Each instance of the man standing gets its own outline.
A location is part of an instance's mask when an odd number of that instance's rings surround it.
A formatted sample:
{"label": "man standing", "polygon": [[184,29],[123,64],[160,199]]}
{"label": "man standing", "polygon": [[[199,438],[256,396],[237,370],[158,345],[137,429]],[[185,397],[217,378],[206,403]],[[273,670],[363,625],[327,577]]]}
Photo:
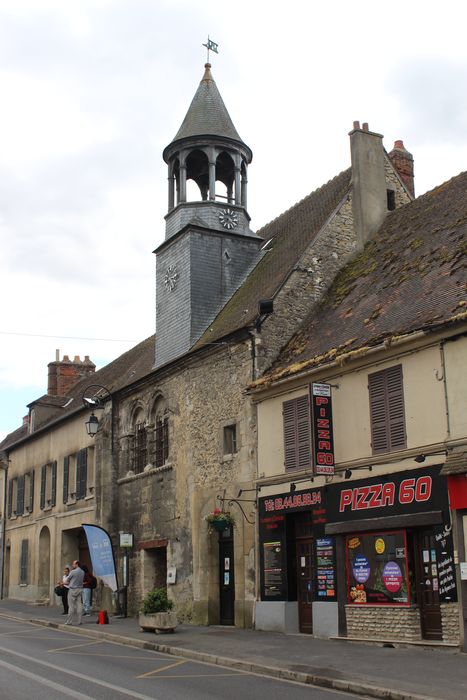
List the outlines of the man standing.
{"label": "man standing", "polygon": [[77,621],[76,625],[81,625],[82,619],[82,593],[83,587],[84,571],[80,568],[79,561],[75,560],[72,564],[72,569],[66,579],[69,589],[68,595],[69,615],[65,623],[67,625],[72,625],[74,616],[76,613]]}

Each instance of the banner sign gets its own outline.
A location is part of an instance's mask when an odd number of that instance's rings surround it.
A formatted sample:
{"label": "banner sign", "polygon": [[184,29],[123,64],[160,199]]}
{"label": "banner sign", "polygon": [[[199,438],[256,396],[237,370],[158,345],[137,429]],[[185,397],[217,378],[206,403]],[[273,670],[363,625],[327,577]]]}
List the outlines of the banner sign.
{"label": "banner sign", "polygon": [[106,530],[96,525],[83,524],[82,526],[85,532],[88,544],[93,570],[93,574],[98,577],[115,593],[118,587],[113,550],[110,537]]}
{"label": "banner sign", "polygon": [[316,383],[311,384],[311,405],[312,425],[313,447],[313,457],[314,473],[318,475],[333,475],[335,470],[334,448],[333,443],[332,408],[331,388],[330,384]]}

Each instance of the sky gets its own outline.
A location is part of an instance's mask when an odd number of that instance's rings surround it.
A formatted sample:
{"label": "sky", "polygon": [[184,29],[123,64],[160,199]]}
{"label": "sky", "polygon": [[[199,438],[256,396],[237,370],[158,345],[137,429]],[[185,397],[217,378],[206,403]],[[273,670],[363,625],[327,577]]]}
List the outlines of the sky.
{"label": "sky", "polygon": [[248,209],[255,231],[350,165],[348,133],[354,121],[369,122],[370,129],[383,134],[388,152],[398,138],[414,156],[416,194],[421,194],[467,168],[467,56],[465,40],[467,6],[462,0],[369,2],[294,0],[237,0],[233,3],[174,0],[0,0],[0,438],[20,426],[28,403],[47,392],[47,364],[55,359],[56,348],[71,357],[89,355],[99,368],[155,332],[155,249],[163,240],[167,200],[167,170],[161,154],[179,128],[205,69],[207,36],[219,44],[219,54],[211,54],[212,73],[237,130],[254,152],[249,171]]}

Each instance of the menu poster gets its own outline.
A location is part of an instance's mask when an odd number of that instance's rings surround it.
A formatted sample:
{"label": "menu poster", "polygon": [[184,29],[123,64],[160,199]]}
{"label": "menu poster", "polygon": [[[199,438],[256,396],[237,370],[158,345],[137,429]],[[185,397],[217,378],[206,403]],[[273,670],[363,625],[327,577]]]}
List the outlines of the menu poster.
{"label": "menu poster", "polygon": [[333,537],[327,537],[325,538],[317,538],[315,541],[316,563],[316,573],[317,583],[316,588],[318,601],[328,601],[336,599],[335,561]]}
{"label": "menu poster", "polygon": [[264,591],[265,597],[271,598],[278,597],[282,597],[284,592],[284,575],[282,549],[282,545],[281,541],[263,542]]}
{"label": "menu poster", "polygon": [[451,526],[441,525],[434,528],[434,534],[436,545],[435,551],[437,562],[434,566],[437,567],[437,572],[438,578],[433,578],[433,583],[438,587],[440,602],[457,602],[457,597],[456,578],[453,547]]}

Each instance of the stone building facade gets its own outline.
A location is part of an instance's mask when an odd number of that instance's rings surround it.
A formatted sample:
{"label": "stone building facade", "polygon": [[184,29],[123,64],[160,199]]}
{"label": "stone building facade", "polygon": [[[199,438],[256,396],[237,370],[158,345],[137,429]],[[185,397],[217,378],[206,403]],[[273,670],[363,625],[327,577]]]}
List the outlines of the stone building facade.
{"label": "stone building facade", "polygon": [[[250,227],[246,193],[250,149],[243,143],[231,121],[207,65],[201,84],[178,134],[163,154],[168,164],[169,188],[166,239],[156,252],[157,333],[97,373],[93,381],[110,391],[99,419],[101,427],[94,440],[96,522],[108,530],[114,543],[119,581],[128,585],[129,611],[136,612],[144,595],[155,586],[167,585],[181,619],[206,624],[253,625],[259,589],[255,543],[257,493],[257,437],[256,410],[244,389],[271,365],[313,307],[322,298],[337,273],[362,247],[362,234],[355,225],[357,209],[360,220],[376,220],[372,205],[361,206],[366,179],[355,180],[355,164],[255,233]],[[375,216],[383,220],[389,210],[412,200],[408,189],[385,152],[380,137],[354,123],[352,158],[358,158],[360,175],[375,158],[381,166]],[[205,519],[217,506],[235,516],[235,525],[218,534],[212,531]],[[55,431],[69,416],[74,404],[59,407],[47,430]],[[200,201],[188,202],[186,183],[189,176],[199,186]],[[119,548],[119,533],[132,533],[134,545],[130,551]],[[86,377],[67,392],[77,400],[90,381]],[[273,302],[273,313],[266,316],[259,313],[259,301]],[[8,454],[16,446],[14,434],[1,446]],[[216,187],[225,186],[226,200],[216,200]]]}

